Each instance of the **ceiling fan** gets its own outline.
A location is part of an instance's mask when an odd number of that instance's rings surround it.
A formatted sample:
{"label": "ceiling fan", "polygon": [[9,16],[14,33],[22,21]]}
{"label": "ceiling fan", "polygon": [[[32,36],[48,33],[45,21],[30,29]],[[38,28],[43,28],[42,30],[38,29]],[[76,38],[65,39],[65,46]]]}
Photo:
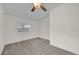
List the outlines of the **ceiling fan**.
{"label": "ceiling fan", "polygon": [[36,8],[37,9],[42,9],[43,11],[47,11],[47,10],[43,5],[42,3],[33,3],[32,6],[33,6],[31,10],[31,12],[34,12]]}

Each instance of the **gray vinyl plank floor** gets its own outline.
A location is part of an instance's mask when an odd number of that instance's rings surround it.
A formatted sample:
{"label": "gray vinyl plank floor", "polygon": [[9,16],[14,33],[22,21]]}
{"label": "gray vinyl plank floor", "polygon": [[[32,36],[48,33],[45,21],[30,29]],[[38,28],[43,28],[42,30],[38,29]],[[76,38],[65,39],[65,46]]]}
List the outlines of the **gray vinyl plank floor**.
{"label": "gray vinyl plank floor", "polygon": [[3,49],[2,55],[75,55],[72,53],[64,50],[50,45],[48,40],[43,39],[39,38],[34,38],[36,39],[32,39],[24,41],[11,44],[5,46],[4,51]]}

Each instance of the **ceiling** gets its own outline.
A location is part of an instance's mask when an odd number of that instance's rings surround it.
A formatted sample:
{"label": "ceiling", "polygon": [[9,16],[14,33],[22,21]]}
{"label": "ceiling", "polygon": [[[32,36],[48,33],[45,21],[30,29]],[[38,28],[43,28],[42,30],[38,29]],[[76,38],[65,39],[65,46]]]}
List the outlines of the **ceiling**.
{"label": "ceiling", "polygon": [[47,11],[46,12],[41,9],[37,10],[36,10],[33,12],[31,12],[32,7],[32,3],[4,3],[2,4],[4,9],[4,10],[6,14],[8,14],[20,17],[26,19],[38,20],[43,18],[47,16],[45,15],[48,15],[48,13],[50,10],[55,8],[59,6],[60,5],[62,4],[60,3],[44,3],[44,5],[47,9]]}

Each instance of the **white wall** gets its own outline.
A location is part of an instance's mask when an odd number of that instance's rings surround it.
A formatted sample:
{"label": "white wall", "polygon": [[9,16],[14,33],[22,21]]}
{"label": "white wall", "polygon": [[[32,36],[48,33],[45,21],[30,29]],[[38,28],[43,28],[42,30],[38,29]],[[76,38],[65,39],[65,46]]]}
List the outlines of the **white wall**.
{"label": "white wall", "polygon": [[78,54],[79,54],[79,4],[63,4],[63,5],[55,9],[50,12],[50,44],[58,47],[72,52]]}
{"label": "white wall", "polygon": [[[33,20],[33,21],[28,19],[24,19],[14,16],[9,15],[5,15],[5,19],[7,20],[6,23],[6,44],[14,43],[17,42],[29,39],[33,38],[38,37],[38,33],[37,35],[38,31],[38,22]],[[20,23],[26,23],[27,25],[31,25],[31,30],[32,28],[31,32],[21,32],[23,33],[17,32],[17,24],[19,24]]]}
{"label": "white wall", "polygon": [[47,17],[40,20],[39,23],[39,28],[40,26],[39,33],[40,31],[39,35],[41,39],[42,38],[49,40],[49,15],[47,15]]}
{"label": "white wall", "polygon": [[4,47],[4,37],[5,39],[4,34],[4,13],[1,3],[0,6],[0,54],[1,54]]}

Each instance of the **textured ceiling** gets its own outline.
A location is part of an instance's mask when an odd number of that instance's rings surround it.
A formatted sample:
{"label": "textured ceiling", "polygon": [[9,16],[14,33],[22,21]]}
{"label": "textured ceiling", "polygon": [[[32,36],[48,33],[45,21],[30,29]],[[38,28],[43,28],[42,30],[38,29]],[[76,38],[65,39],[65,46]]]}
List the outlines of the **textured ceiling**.
{"label": "textured ceiling", "polygon": [[49,14],[48,13],[50,10],[55,8],[59,6],[60,5],[62,4],[58,3],[44,3],[44,5],[47,9],[47,11],[46,12],[41,9],[37,10],[36,10],[33,12],[31,12],[32,7],[32,3],[4,3],[3,5],[2,3],[5,13],[8,14],[20,17],[22,18],[36,20],[41,19],[45,17],[47,17],[45,16]]}

